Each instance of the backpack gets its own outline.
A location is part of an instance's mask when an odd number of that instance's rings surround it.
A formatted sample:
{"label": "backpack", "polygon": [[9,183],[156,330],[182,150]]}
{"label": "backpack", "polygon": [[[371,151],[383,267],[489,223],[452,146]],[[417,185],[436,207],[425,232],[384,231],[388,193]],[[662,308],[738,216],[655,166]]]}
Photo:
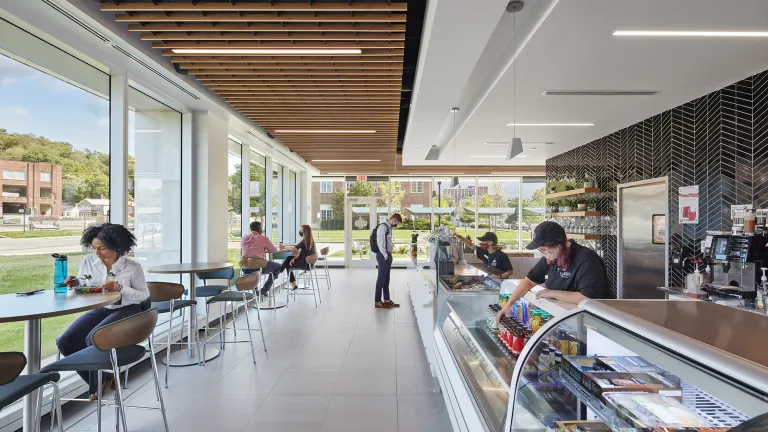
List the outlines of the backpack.
{"label": "backpack", "polygon": [[[378,227],[385,223],[383,222],[378,224],[377,224],[375,228],[373,229],[371,234],[370,237],[370,251],[374,253],[380,253],[377,242],[377,235]],[[389,234],[389,230],[388,228],[388,232]]]}

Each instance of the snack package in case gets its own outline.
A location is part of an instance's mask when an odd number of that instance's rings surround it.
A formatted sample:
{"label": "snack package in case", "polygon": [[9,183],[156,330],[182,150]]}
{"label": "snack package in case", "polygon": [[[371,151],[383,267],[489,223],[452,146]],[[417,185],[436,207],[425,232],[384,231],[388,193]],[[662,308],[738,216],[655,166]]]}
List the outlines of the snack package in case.
{"label": "snack package in case", "polygon": [[688,428],[707,428],[711,427],[706,421],[674,399],[669,397],[651,393],[643,393],[639,392],[627,393],[615,392],[617,393],[607,393],[603,395],[606,402],[615,409],[618,415],[636,428],[666,428],[666,430],[684,430]]}
{"label": "snack package in case", "polygon": [[597,365],[606,370],[619,372],[636,373],[654,373],[665,374],[665,370],[656,366],[639,356],[617,356],[613,357],[599,357],[595,360]]}
{"label": "snack package in case", "polygon": [[556,432],[606,432],[613,430],[605,423],[598,420],[591,421],[583,420],[579,420],[575,421],[559,421],[555,422]]}

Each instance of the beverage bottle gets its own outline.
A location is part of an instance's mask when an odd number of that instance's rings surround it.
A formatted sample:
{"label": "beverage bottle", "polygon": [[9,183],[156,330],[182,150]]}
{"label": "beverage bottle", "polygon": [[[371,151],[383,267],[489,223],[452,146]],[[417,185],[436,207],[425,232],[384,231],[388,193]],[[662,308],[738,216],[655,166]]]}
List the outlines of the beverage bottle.
{"label": "beverage bottle", "polygon": [[67,293],[68,287],[64,283],[68,277],[68,259],[66,255],[54,254],[52,256],[54,259],[54,293]]}

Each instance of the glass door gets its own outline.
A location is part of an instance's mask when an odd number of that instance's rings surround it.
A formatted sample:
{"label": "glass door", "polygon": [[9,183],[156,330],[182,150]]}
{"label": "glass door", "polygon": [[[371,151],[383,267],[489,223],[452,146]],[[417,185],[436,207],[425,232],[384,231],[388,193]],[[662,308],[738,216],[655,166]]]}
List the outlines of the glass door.
{"label": "glass door", "polygon": [[369,242],[371,231],[378,223],[377,216],[377,198],[373,197],[347,197],[345,203],[345,263],[346,267],[365,267],[372,268],[376,265],[375,254],[371,254]]}

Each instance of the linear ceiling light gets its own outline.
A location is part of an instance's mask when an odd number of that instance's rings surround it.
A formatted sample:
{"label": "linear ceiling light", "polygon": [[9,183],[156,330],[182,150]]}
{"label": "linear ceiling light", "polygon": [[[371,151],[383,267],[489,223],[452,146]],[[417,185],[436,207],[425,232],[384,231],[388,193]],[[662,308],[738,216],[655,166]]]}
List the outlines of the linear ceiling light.
{"label": "linear ceiling light", "polygon": [[315,159],[317,160],[311,160],[311,162],[379,162],[382,160],[378,159],[325,159],[319,160]]}
{"label": "linear ceiling light", "polygon": [[594,123],[508,123],[507,126],[519,126],[524,127],[528,126],[535,127],[583,127],[594,126]]}
{"label": "linear ceiling light", "polygon": [[640,30],[618,30],[613,33],[614,36],[631,36],[654,37],[734,37],[757,38],[763,38],[768,37],[768,31],[662,31]]}
{"label": "linear ceiling light", "polygon": [[[484,145],[493,146],[508,146],[509,142],[507,141],[505,142],[484,142]],[[526,145],[551,145],[554,143],[552,142],[524,142],[521,144]]]}
{"label": "linear ceiling light", "polygon": [[362,49],[303,49],[299,48],[293,49],[201,49],[191,48],[193,49],[173,49],[174,54],[254,54],[277,55],[328,55],[351,54],[362,54]]}
{"label": "linear ceiling light", "polygon": [[276,133],[310,133],[314,134],[329,133],[340,134],[344,133],[359,134],[370,134],[377,132],[374,130],[325,130],[303,129],[279,129],[274,131]]}
{"label": "linear ceiling light", "polygon": [[655,91],[645,90],[556,90],[552,91],[547,91],[543,92],[543,96],[652,96],[659,93]]}
{"label": "linear ceiling light", "polygon": [[473,158],[504,158],[507,156],[503,155],[471,155],[468,157]]}

